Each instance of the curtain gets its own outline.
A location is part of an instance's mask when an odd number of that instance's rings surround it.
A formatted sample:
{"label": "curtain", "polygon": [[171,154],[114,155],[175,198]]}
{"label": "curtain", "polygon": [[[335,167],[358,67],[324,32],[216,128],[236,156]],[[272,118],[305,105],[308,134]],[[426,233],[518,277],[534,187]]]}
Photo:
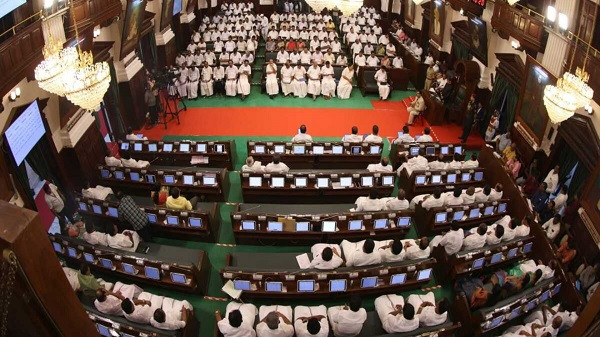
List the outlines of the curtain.
{"label": "curtain", "polygon": [[[485,133],[494,110],[499,110],[500,112],[498,129],[496,134],[504,134],[506,131],[514,121],[519,94],[514,86],[502,75],[498,74],[491,94],[490,103],[490,107],[486,112],[482,125],[479,126],[479,130],[483,138],[485,138]],[[505,105],[503,110],[502,107],[503,103]]]}
{"label": "curtain", "polygon": [[589,177],[589,172],[584,166],[580,164],[575,171],[569,186],[568,193],[568,202],[570,202],[574,196],[578,194],[587,178]]}
{"label": "curtain", "polygon": [[60,187],[60,182],[55,175],[53,171],[48,164],[50,162],[54,159],[50,158],[52,152],[47,140],[43,138],[35,145],[26,157],[27,161],[31,167],[39,176],[43,180],[47,180],[51,181],[56,185]]}
{"label": "curtain", "polygon": [[569,147],[566,143],[561,147],[561,151],[559,152],[556,164],[560,166],[559,175],[559,185],[562,185],[572,170],[579,161],[579,159],[575,153]]}
{"label": "curtain", "polygon": [[157,67],[157,62],[158,58],[156,41],[155,38],[155,34],[153,30],[152,29],[148,35],[149,42],[152,55],[152,61],[153,59],[152,65],[152,69],[156,69]]}
{"label": "curtain", "polygon": [[452,52],[455,57],[456,60],[460,59],[467,60],[471,59],[470,53],[469,51],[469,47],[460,42],[455,39],[452,42]]}
{"label": "curtain", "polygon": [[25,165],[25,159],[16,169],[16,173],[15,175],[17,183],[22,187],[26,194],[27,195],[21,197],[26,198],[32,206],[35,211],[36,209],[34,198],[34,191],[30,187]]}
{"label": "curtain", "polygon": [[115,139],[119,139],[123,137],[126,133],[126,132],[120,111],[119,110],[119,90],[118,83],[116,77],[116,72],[112,63],[110,63],[111,79],[110,87],[109,88],[112,92],[112,99],[107,102],[111,107],[111,109],[107,109],[110,121],[112,131]]}

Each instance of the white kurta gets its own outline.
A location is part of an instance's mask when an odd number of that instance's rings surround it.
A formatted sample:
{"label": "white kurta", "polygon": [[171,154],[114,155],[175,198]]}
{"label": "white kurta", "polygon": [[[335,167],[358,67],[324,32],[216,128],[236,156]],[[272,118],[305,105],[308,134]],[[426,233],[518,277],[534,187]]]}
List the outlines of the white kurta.
{"label": "white kurta", "polygon": [[277,95],[279,91],[279,87],[277,79],[277,65],[273,63],[274,64],[268,64],[265,69],[266,73],[266,90],[268,95]]}
{"label": "white kurta", "polygon": [[235,66],[229,66],[225,69],[226,79],[225,87],[226,95],[229,96],[236,96],[237,92],[237,82],[238,68]]}
{"label": "white kurta", "polygon": [[[329,324],[327,318],[327,311],[324,305],[311,307],[301,306],[296,306],[294,310],[294,322],[295,332],[297,337],[327,337],[329,334]],[[321,315],[326,317],[320,320],[320,331],[316,335],[312,335],[308,332],[307,327],[307,322],[303,322],[298,318],[305,317],[319,316]]]}
{"label": "white kurta", "polygon": [[[255,317],[258,312],[257,308],[252,304],[243,304],[234,302],[230,302],[226,308],[226,313],[223,319],[217,323],[220,332],[226,337],[255,337],[256,335],[254,328]],[[232,327],[229,323],[228,316],[230,312],[236,310],[240,310],[242,317],[242,324],[238,327]]]}
{"label": "white kurta", "polygon": [[289,68],[285,66],[281,68],[281,85],[283,94],[286,95],[293,93],[293,86],[292,82],[294,74],[294,68],[290,66]]}
{"label": "white kurta", "polygon": [[[250,87],[249,78],[251,74],[251,66],[249,65],[243,65],[239,67],[239,77],[237,85],[237,89],[239,94],[246,95],[250,94]],[[246,74],[243,73],[246,72]]]}
{"label": "white kurta", "polygon": [[213,71],[211,67],[203,67],[201,73],[201,82],[200,87],[201,95],[204,96],[212,96],[213,94],[213,81],[212,79]]}
{"label": "white kurta", "polygon": [[320,95],[321,91],[321,85],[320,76],[321,72],[320,67],[316,66],[318,67],[310,66],[307,72],[308,78],[308,86],[307,93],[313,95]]}
{"label": "white kurta", "polygon": [[375,307],[383,328],[388,334],[412,331],[419,327],[419,321],[416,316],[411,320],[406,320],[402,314],[395,315],[391,315],[390,312],[396,311],[396,305],[400,305],[404,306],[404,300],[402,296],[393,294],[388,295],[384,295],[375,299]]}
{"label": "white kurta", "polygon": [[304,67],[301,66],[299,67],[294,68],[294,76],[292,84],[294,95],[297,97],[302,97],[300,98],[306,97],[307,93],[307,84],[305,76],[306,75],[306,71]]}
{"label": "white kurta", "polygon": [[322,66],[321,70],[322,80],[322,87],[321,91],[324,96],[336,97],[335,96],[336,84],[334,78],[334,71],[333,67]]}
{"label": "white kurta", "polygon": [[277,329],[273,330],[268,327],[266,323],[261,321],[270,313],[273,312],[277,312],[281,314],[287,318],[291,322],[293,322],[293,312],[291,306],[268,305],[264,305],[259,308],[259,322],[256,327],[257,337],[292,337],[294,333],[293,325],[285,323],[283,319],[279,317],[279,324]]}
{"label": "white kurta", "polygon": [[[346,99],[350,98],[350,96],[352,89],[352,80],[354,75],[354,71],[352,71],[347,67],[343,70],[337,89],[337,93],[339,98],[342,99]],[[349,82],[346,78],[350,79],[350,81]]]}
{"label": "white kurta", "polygon": [[335,336],[338,337],[350,337],[358,335],[361,331],[364,323],[367,317],[366,309],[360,308],[356,313],[348,308],[345,309],[344,306],[335,306],[329,308],[327,312],[330,324]]}
{"label": "white kurta", "polygon": [[380,69],[375,73],[374,78],[377,82],[379,92],[379,96],[383,99],[387,99],[389,95],[390,91],[390,87],[388,83],[388,79],[387,72],[384,71]]}
{"label": "white kurta", "polygon": [[189,99],[193,99],[197,98],[198,94],[198,86],[200,74],[199,70],[196,67],[195,69],[191,69],[188,73],[188,81],[187,85],[188,97]]}
{"label": "white kurta", "polygon": [[178,79],[176,83],[178,93],[181,98],[187,98],[187,87],[188,73],[188,69],[185,69],[185,68],[180,71]]}

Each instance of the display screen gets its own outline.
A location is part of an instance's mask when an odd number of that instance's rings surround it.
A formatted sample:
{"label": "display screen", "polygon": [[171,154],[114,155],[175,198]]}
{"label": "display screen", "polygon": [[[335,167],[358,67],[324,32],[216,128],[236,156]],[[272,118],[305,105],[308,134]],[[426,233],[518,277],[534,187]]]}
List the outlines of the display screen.
{"label": "display screen", "polygon": [[150,213],[146,213],[148,218],[148,222],[153,223],[157,223],[157,216],[154,214]]}
{"label": "display screen", "polygon": [[448,174],[447,177],[447,183],[455,183],[456,181],[456,174]]}
{"label": "display screen", "polygon": [[188,143],[182,143],[181,145],[180,143],[179,151],[182,152],[189,152],[190,150],[190,144]]}
{"label": "display screen", "polygon": [[305,146],[303,145],[294,145],[293,148],[293,153],[296,154],[304,154],[305,152]]}
{"label": "display screen", "polygon": [[280,232],[283,231],[283,226],[282,222],[268,222],[268,228],[267,226],[268,231]]}
{"label": "display screen", "polygon": [[346,291],[346,280],[344,279],[341,279],[337,280],[331,280],[330,283],[330,292],[342,292]]}
{"label": "display screen", "polygon": [[456,211],[453,215],[453,220],[458,221],[462,220],[462,219],[464,215],[464,211]]}
{"label": "display screen", "polygon": [[406,227],[410,225],[410,217],[400,217],[398,220],[398,226],[401,227]]}
{"label": "display screen", "polygon": [[426,154],[429,155],[434,155],[435,153],[435,148],[433,147],[427,147],[426,150]]}
{"label": "display screen", "polygon": [[343,146],[333,146],[332,149],[332,153],[335,154],[342,154],[343,152]]}
{"label": "display screen", "polygon": [[121,171],[115,171],[114,173],[115,179],[120,180],[124,180],[124,173]]}
{"label": "display screen", "polygon": [[402,284],[405,282],[406,278],[406,274],[396,274],[391,277],[391,279],[390,284],[393,285]]}
{"label": "display screen", "polygon": [[149,144],[148,147],[148,151],[151,152],[156,152],[157,150],[157,144]]}
{"label": "display screen", "polygon": [[122,267],[124,272],[128,274],[136,274],[136,271],[133,265],[126,263],[122,263]]}
{"label": "display screen", "polygon": [[249,180],[249,186],[252,187],[258,187],[262,186],[262,177],[250,177]]}
{"label": "display screen", "polygon": [[197,144],[197,148],[196,146],[197,152],[202,152],[202,153],[206,152],[207,148],[207,144],[201,143],[203,144]]}
{"label": "display screen", "polygon": [[154,267],[150,267],[146,266],[145,269],[145,273],[146,277],[152,279],[156,280],[160,280],[160,274],[159,269]]}
{"label": "display screen", "polygon": [[437,213],[435,217],[435,222],[438,223],[446,222],[447,217],[447,213],[443,212],[444,213]]}
{"label": "display screen", "polygon": [[362,220],[350,220],[348,224],[348,229],[351,230],[361,230],[362,228]]}
{"label": "display screen", "polygon": [[501,253],[497,253],[493,255],[491,259],[490,264],[494,264],[499,262],[502,261],[503,254]]}
{"label": "display screen", "polygon": [[382,185],[385,186],[389,186],[393,185],[393,176],[384,176],[383,179]]}
{"label": "display screen", "polygon": [[365,176],[361,177],[361,182],[362,186],[369,187],[373,186],[373,177],[371,176]]}
{"label": "display screen", "polygon": [[380,151],[380,146],[378,146],[372,145],[374,146],[370,146],[370,153],[373,154],[378,154]]}
{"label": "display screen", "polygon": [[472,269],[478,269],[482,267],[483,267],[484,263],[484,258],[480,258],[478,259],[477,259],[473,262]]}
{"label": "display screen", "polygon": [[352,154],[361,154],[361,152],[362,148],[359,146],[353,146],[351,149]]}
{"label": "display screen", "polygon": [[315,283],[314,280],[304,280],[302,281],[298,281],[298,292],[313,292],[314,290]]}
{"label": "display screen", "polygon": [[248,291],[252,288],[251,287],[250,281],[234,281],[234,288],[237,290]]}
{"label": "display screen", "polygon": [[283,145],[275,145],[274,148],[274,152],[280,154],[286,153],[285,152],[285,146]]}
{"label": "display screen", "polygon": [[325,188],[329,187],[329,178],[318,178],[317,181],[317,186],[320,188]]}
{"label": "display screen", "polygon": [[142,148],[143,144],[141,143],[134,143],[134,151],[142,151]]}
{"label": "display screen", "polygon": [[323,221],[322,224],[322,231],[325,232],[335,232],[336,230],[336,222],[334,221]]}
{"label": "display screen", "polygon": [[301,232],[305,232],[310,230],[310,223],[308,222],[297,222],[296,225],[296,231]]}
{"label": "display screen", "polygon": [[185,275],[180,273],[171,273],[170,276],[171,276],[171,280],[175,283],[183,284],[187,283],[187,280]]}
{"label": "display screen", "polygon": [[435,184],[437,183],[441,183],[441,177],[442,179],[441,175],[434,175],[432,176],[432,180],[431,182]]}
{"label": "display screen", "polygon": [[197,228],[201,228],[202,226],[202,219],[200,218],[191,217],[187,220],[189,221],[189,226],[192,227]]}
{"label": "display screen", "polygon": [[431,275],[432,269],[427,269],[425,270],[419,271],[417,278],[418,281],[425,280],[431,278]]}
{"label": "display screen", "polygon": [[255,153],[260,154],[264,154],[265,152],[265,146],[263,145],[255,145]]}
{"label": "display screen", "polygon": [[212,186],[216,185],[216,177],[214,176],[203,176],[203,185],[208,186]]}
{"label": "display screen", "polygon": [[178,225],[179,223],[179,218],[176,216],[167,215],[166,218],[168,226],[169,225]]}
{"label": "display screen", "polygon": [[108,207],[108,212],[109,216],[114,217],[118,217],[118,209],[114,207]]}
{"label": "display screen", "polygon": [[361,279],[361,288],[372,288],[376,286],[378,278],[376,276],[374,277],[365,277]]}
{"label": "display screen", "polygon": [[176,15],[180,13],[182,9],[182,0],[174,0],[173,3],[173,15]]}
{"label": "display screen", "polygon": [[376,219],[374,222],[374,228],[377,229],[381,229],[386,228],[388,221],[387,219]]}
{"label": "display screen", "polygon": [[279,187],[281,188],[285,186],[285,179],[282,177],[273,177],[271,182],[271,186],[274,187]]}
{"label": "display screen", "polygon": [[194,183],[194,176],[190,175],[184,175],[183,178],[183,184],[186,185],[193,185]]}
{"label": "display screen", "polygon": [[307,185],[307,178],[303,177],[299,177],[295,178],[295,186],[298,187],[306,187]]}
{"label": "display screen", "polygon": [[426,176],[422,175],[416,177],[416,182],[414,182],[418,185],[420,185],[425,184],[426,178]]}
{"label": "display screen", "polygon": [[344,187],[348,187],[352,186],[352,177],[341,177],[340,180],[340,186]]}
{"label": "display screen", "polygon": [[242,224],[241,229],[244,230],[255,230],[256,228],[256,223],[253,221],[242,221]]}
{"label": "display screen", "polygon": [[265,290],[268,292],[282,292],[283,289],[282,284],[281,282],[266,282],[265,286]]}

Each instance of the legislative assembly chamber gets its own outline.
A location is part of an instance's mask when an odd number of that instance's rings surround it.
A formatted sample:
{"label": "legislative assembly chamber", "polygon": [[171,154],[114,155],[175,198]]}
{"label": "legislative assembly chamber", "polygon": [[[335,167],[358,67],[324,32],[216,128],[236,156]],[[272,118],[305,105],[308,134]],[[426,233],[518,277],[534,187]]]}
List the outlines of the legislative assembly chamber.
{"label": "legislative assembly chamber", "polygon": [[600,2],[589,0],[0,0],[0,248],[0,336],[31,337],[332,337],[479,336],[600,337],[600,80]]}

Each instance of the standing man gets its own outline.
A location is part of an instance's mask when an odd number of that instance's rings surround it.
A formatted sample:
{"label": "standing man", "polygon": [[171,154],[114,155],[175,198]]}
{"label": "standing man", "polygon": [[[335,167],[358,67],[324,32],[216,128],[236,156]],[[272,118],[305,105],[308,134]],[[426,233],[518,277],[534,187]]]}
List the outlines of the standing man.
{"label": "standing man", "polygon": [[225,75],[225,69],[218,60],[217,64],[213,70],[214,88],[214,90],[218,96],[222,97],[225,93],[225,85],[224,81]]}
{"label": "standing man", "polygon": [[239,77],[237,87],[238,91],[242,96],[242,100],[245,100],[251,89],[250,85],[249,80],[251,73],[251,68],[248,61],[246,59],[239,69]]}
{"label": "standing man", "polygon": [[308,78],[308,88],[307,93],[312,95],[314,102],[317,97],[321,92],[321,83],[320,79],[321,73],[320,67],[318,66],[317,61],[313,61],[313,66],[309,68],[307,72]]}
{"label": "standing man", "polygon": [[231,60],[228,62],[228,66],[225,70],[226,80],[225,87],[225,91],[227,96],[236,96],[237,94],[237,87],[238,69],[235,65],[234,66],[232,61]]}
{"label": "standing man", "polygon": [[349,99],[351,94],[352,88],[352,84],[354,73],[354,64],[349,64],[342,72],[340,80],[337,89],[337,94],[340,99]]}
{"label": "standing man", "polygon": [[204,64],[201,73],[201,82],[200,87],[201,95],[205,97],[208,97],[213,95],[213,69],[209,66],[208,62],[204,61]]}
{"label": "standing man", "polygon": [[290,61],[287,61],[284,67],[282,67],[281,72],[280,70],[282,93],[286,96],[287,96],[293,93],[293,88],[292,81],[294,74],[294,70],[292,66],[291,68]]}
{"label": "standing man", "polygon": [[129,223],[132,227],[145,242],[150,242],[152,239],[151,229],[148,223],[148,219],[146,214],[135,202],[132,197],[125,194],[119,191],[116,196],[120,201],[118,209],[118,218],[120,221]]}
{"label": "standing man", "polygon": [[[271,58],[265,69],[266,73],[266,90],[268,95],[272,100],[277,95],[279,91],[279,87],[277,79],[277,66]],[[285,63],[289,65],[288,61],[286,59]]]}
{"label": "standing man", "polygon": [[435,79],[436,75],[436,73],[433,66],[433,63],[432,63],[430,64],[429,64],[427,69],[426,72],[426,78],[424,88],[424,90],[428,91],[431,87],[431,85]]}
{"label": "standing man", "polygon": [[150,119],[152,126],[156,125],[158,121],[158,115],[157,100],[153,90],[151,82],[146,83],[146,89],[144,95],[145,103],[148,108],[148,111]]}
{"label": "standing man", "polygon": [[462,135],[458,138],[461,139],[461,143],[465,143],[472,130],[475,119],[476,112],[481,104],[475,102],[474,94],[471,97],[471,103],[470,101],[466,113],[465,118],[463,122],[463,130]]}
{"label": "standing man", "polygon": [[58,190],[57,186],[48,181],[46,181],[43,187],[45,193],[44,197],[45,201],[49,208],[58,219],[60,227],[62,232],[66,232],[66,219],[68,219],[71,224],[75,224],[76,222],[73,218],[71,213],[66,210],[65,203],[65,198],[63,194]]}
{"label": "standing man", "polygon": [[189,70],[188,77],[188,86],[187,90],[188,94],[188,99],[192,99],[196,100],[198,96],[198,84],[200,76],[200,72],[196,66],[194,66]]}
{"label": "standing man", "polygon": [[412,125],[415,117],[421,114],[426,108],[425,102],[422,96],[422,95],[421,91],[417,91],[416,99],[412,102],[410,107],[407,110],[409,113],[408,125]]}
{"label": "standing man", "polygon": [[329,61],[327,61],[321,69],[322,85],[322,94],[327,101],[332,97],[335,97],[336,85],[334,78],[334,70]]}

